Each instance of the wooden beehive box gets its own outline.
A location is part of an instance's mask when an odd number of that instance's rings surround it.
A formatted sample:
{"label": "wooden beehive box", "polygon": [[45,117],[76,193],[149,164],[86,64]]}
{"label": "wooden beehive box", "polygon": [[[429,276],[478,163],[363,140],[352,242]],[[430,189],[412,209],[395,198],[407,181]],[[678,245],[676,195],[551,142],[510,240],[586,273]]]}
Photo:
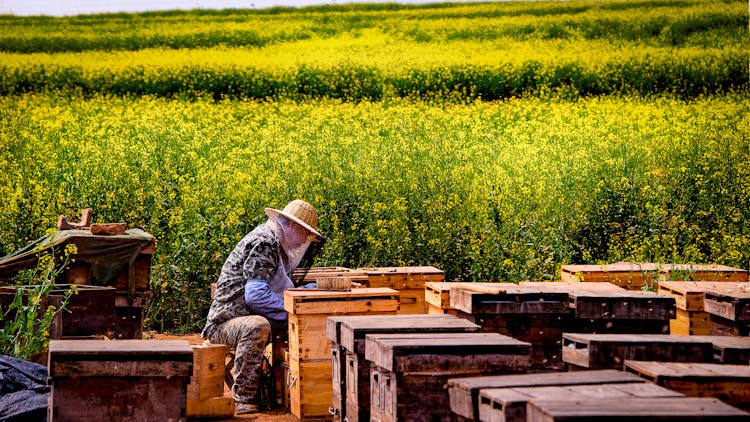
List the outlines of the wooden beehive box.
{"label": "wooden beehive box", "polygon": [[495,332],[506,335],[528,342],[532,345],[531,364],[533,369],[555,369],[562,364],[560,350],[562,333],[570,318],[570,311],[567,293],[550,286],[557,283],[540,283],[526,286],[509,283],[459,283],[450,290],[450,302],[452,307],[458,310],[460,316],[467,318],[481,326],[483,332]]}
{"label": "wooden beehive box", "polygon": [[[488,389],[503,389],[527,387],[610,384],[623,383],[641,383],[645,382],[636,375],[617,370],[606,369],[571,372],[556,372],[525,374],[484,376],[449,379],[447,385],[449,393],[451,410],[457,415],[468,420],[489,420],[480,418],[482,403],[481,394]],[[486,407],[488,403],[484,403]]]}
{"label": "wooden beehive box", "polygon": [[705,311],[705,292],[710,289],[731,289],[735,284],[730,282],[686,281],[669,281],[665,280],[660,282],[658,292],[663,295],[675,298],[676,304],[676,314],[674,319],[670,321],[670,333],[680,335],[711,335],[711,314]]}
{"label": "wooden beehive box", "polygon": [[[692,397],[714,397],[732,405],[746,409],[750,409],[750,366],[725,364],[645,361],[628,360],[624,362],[625,369],[659,385],[666,387]],[[750,420],[750,415],[748,415],[746,420]]]}
{"label": "wooden beehive box", "polygon": [[402,267],[365,267],[357,269],[367,274],[367,287],[384,287],[398,290],[400,294],[400,303],[399,314],[423,314],[427,313],[427,304],[425,301],[425,283],[430,282],[444,282],[445,276],[443,271],[433,266],[406,266]]}
{"label": "wooden beehive box", "polygon": [[663,421],[705,420],[716,421],[743,421],[750,417],[748,413],[715,399],[709,398],[681,397],[670,397],[652,398],[632,397],[606,401],[599,398],[569,400],[533,400],[527,403],[527,420],[536,422],[617,420],[637,421],[641,420],[650,421],[658,420]]}
{"label": "wooden beehive box", "polygon": [[451,286],[455,286],[456,282],[425,282],[425,301],[427,305],[427,314],[447,314],[456,315],[456,310],[450,306],[450,290]]}
{"label": "wooden beehive box", "polygon": [[574,385],[501,388],[486,389],[481,391],[480,398],[480,420],[503,420],[507,422],[525,422],[527,418],[526,408],[528,404],[537,401],[554,401],[565,400],[569,401],[586,400],[600,400],[606,403],[613,400],[630,399],[640,399],[685,397],[682,394],[651,383],[644,382],[642,383],[627,383]]}
{"label": "wooden beehive box", "polygon": [[284,294],[284,306],[289,315],[289,351],[290,407],[291,413],[301,419],[330,418],[329,409],[332,403],[333,380],[332,353],[334,345],[327,335],[327,318],[348,315],[394,315],[399,308],[399,294],[396,290],[385,288],[359,288],[348,291],[338,291],[311,289],[289,289]]}
{"label": "wooden beehive box", "polygon": [[[338,364],[334,358],[334,368],[338,367],[341,374],[338,386],[334,375],[334,397],[339,396],[338,401],[334,401],[334,420],[337,413],[350,422],[370,420],[370,362],[365,358],[366,350],[366,335],[371,334],[477,332],[480,327],[468,321],[451,315],[394,315],[392,316],[351,316],[328,319],[329,328],[329,337],[333,341],[338,336],[341,348]],[[339,324],[338,335],[336,328]]]}
{"label": "wooden beehive box", "polygon": [[573,311],[573,324],[568,328],[568,332],[591,333],[634,333],[669,334],[670,320],[676,317],[675,299],[647,291],[627,290],[613,291],[584,289],[569,291],[570,305]]}
{"label": "wooden beehive box", "polygon": [[624,360],[658,360],[688,362],[703,362],[710,363],[713,359],[713,345],[711,341],[691,336],[677,336],[654,334],[600,334],[564,333],[562,354],[565,362],[574,368],[603,369],[607,368],[622,369]]}
{"label": "wooden beehive box", "polygon": [[192,370],[193,353],[188,341],[134,340],[108,341],[104,340],[51,340],[49,346],[48,368],[51,386],[51,394],[48,420],[151,420],[174,421],[185,420],[187,387]]}
{"label": "wooden beehive box", "polygon": [[739,337],[718,335],[710,336],[696,336],[698,340],[704,340],[709,341],[713,344],[714,350],[714,363],[747,365],[750,361],[750,337],[746,336]]}
{"label": "wooden beehive box", "polygon": [[234,400],[230,397],[224,397],[224,390],[225,364],[228,352],[227,346],[222,344],[204,344],[192,346],[193,354],[193,367],[187,391],[187,418],[206,418],[231,417],[234,413]]}
{"label": "wooden beehive box", "polygon": [[724,334],[745,336],[750,335],[750,284],[746,283],[738,283],[730,285],[723,284],[717,284],[706,289],[704,303],[705,311],[711,315],[712,334]]}
{"label": "wooden beehive box", "polygon": [[527,370],[529,366],[530,344],[496,333],[409,333],[405,334],[366,334],[365,356],[371,366],[371,420],[380,421],[413,420],[447,420],[453,416],[449,406],[449,395],[444,386],[450,378],[520,372]]}
{"label": "wooden beehive box", "polygon": [[627,262],[618,262],[605,265],[565,265],[561,266],[561,280],[564,282],[609,282],[621,287],[631,290],[636,290],[648,287],[655,286],[658,282],[662,266],[655,263]]}
{"label": "wooden beehive box", "polygon": [[738,268],[723,265],[713,264],[662,264],[662,270],[665,279],[669,280],[692,281],[720,282],[748,282],[748,271]]}

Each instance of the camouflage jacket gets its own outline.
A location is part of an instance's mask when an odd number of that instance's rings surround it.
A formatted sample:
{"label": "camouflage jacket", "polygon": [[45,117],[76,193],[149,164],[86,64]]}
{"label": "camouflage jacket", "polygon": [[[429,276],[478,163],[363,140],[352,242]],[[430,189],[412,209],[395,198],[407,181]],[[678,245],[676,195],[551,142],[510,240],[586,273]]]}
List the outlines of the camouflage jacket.
{"label": "camouflage jacket", "polygon": [[202,333],[202,337],[208,338],[217,325],[236,317],[257,314],[245,303],[245,285],[248,280],[261,280],[267,282],[272,279],[279,267],[281,248],[278,239],[267,222],[258,226],[241,240],[227,258],[222,268],[217,284],[217,289],[208,314],[207,321]]}

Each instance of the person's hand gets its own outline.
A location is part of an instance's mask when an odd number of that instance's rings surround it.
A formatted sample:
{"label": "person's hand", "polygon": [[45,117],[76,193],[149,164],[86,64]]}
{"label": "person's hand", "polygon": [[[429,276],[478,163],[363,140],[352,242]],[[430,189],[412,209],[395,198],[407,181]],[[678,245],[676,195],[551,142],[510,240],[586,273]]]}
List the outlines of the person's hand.
{"label": "person's hand", "polygon": [[317,284],[314,282],[310,283],[308,283],[303,285],[302,287],[304,288],[313,289],[317,288]]}

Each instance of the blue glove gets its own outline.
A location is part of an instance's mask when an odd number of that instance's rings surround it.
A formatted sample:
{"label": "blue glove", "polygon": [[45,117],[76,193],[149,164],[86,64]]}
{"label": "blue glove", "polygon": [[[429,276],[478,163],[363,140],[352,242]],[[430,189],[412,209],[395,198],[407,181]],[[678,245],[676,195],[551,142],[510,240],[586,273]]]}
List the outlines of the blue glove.
{"label": "blue glove", "polygon": [[317,288],[317,286],[315,282],[310,282],[312,283],[308,283],[302,286],[304,288],[313,289]]}
{"label": "blue glove", "polygon": [[270,289],[267,282],[263,280],[251,280],[246,281],[244,292],[244,298],[245,302],[250,309],[257,314],[275,320],[286,320],[288,316],[284,308],[284,303],[282,298]]}

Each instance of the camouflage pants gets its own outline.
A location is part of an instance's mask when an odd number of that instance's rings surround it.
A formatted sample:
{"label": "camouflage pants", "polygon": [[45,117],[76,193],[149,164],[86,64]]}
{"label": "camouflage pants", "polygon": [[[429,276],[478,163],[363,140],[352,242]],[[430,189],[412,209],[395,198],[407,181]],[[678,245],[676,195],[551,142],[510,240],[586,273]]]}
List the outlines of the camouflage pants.
{"label": "camouflage pants", "polygon": [[264,352],[271,338],[271,325],[267,319],[261,316],[253,315],[237,317],[218,325],[209,338],[211,343],[221,343],[235,349],[235,359],[234,366],[231,371],[234,379],[234,384],[232,388],[232,395],[234,400],[239,403],[245,403],[258,404],[258,393]]}

